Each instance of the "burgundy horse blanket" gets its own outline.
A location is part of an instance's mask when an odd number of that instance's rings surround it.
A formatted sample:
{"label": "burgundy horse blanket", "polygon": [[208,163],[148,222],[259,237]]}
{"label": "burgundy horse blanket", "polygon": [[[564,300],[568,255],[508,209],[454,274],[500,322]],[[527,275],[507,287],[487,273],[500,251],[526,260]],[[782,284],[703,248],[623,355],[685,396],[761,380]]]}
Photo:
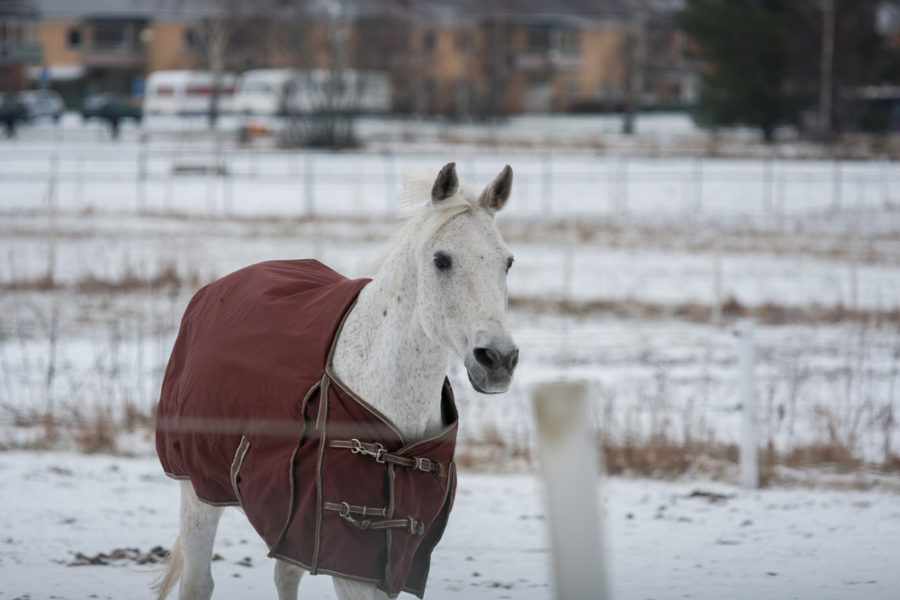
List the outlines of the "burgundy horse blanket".
{"label": "burgundy horse blanket", "polygon": [[275,557],[300,565],[312,573],[325,573],[373,583],[393,597],[403,590],[423,596],[432,551],[445,529],[455,493],[456,474],[453,461],[458,419],[450,385],[446,380],[442,394],[445,428],[424,439],[409,443],[389,420],[346,387],[332,371],[331,360],[343,321],[368,279],[349,280],[314,260],[269,261],[244,268],[202,288],[188,304],[165,374],[157,414],[156,447],[164,471],[173,478],[190,480],[199,498],[212,505],[240,505]]}

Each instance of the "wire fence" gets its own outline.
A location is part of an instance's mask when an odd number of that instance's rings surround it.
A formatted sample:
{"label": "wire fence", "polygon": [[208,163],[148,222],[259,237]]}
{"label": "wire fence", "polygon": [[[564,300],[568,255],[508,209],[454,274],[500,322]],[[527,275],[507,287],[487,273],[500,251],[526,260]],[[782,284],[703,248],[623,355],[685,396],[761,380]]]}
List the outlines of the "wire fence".
{"label": "wire fence", "polygon": [[436,168],[453,159],[463,179],[484,186],[507,162],[515,169],[516,218],[597,218],[623,220],[689,219],[750,219],[759,224],[782,224],[787,220],[836,211],[882,211],[900,206],[900,165],[893,161],[807,161],[776,159],[637,158],[578,153],[497,153],[466,151],[460,153],[316,152],[232,148],[204,149],[142,142],[114,147],[88,146],[0,147],[0,205],[3,209],[32,208],[42,204],[61,207],[192,213],[207,215],[390,215],[396,212],[396,198],[404,172]]}
{"label": "wire fence", "polygon": [[[837,216],[829,221],[855,245],[878,228],[898,232],[900,170],[894,161],[801,161],[773,159],[635,158],[579,153],[465,151],[460,153],[310,152],[124,142],[120,145],[0,146],[0,211],[44,214],[72,211],[62,229],[83,212],[249,217],[380,217],[397,215],[396,198],[405,170],[434,169],[453,159],[463,179],[484,186],[507,162],[515,168],[514,201],[501,217],[525,221],[555,219],[682,223],[697,221],[751,223],[764,227],[799,227],[821,215]],[[636,321],[627,323],[628,332],[610,331],[609,323],[601,322],[594,334],[551,336],[544,326],[533,326],[531,348],[535,356],[507,403],[488,403],[466,391],[461,372],[458,398],[471,423],[486,423],[488,428],[461,431],[470,440],[490,441],[492,426],[518,451],[530,447],[531,429],[525,398],[536,377],[584,373],[593,383],[596,419],[624,439],[668,437],[728,442],[736,438],[737,406],[732,350],[720,350],[727,333],[717,330],[690,346],[684,332],[708,330],[705,325],[676,324],[667,343],[635,340]],[[750,305],[775,299],[804,306],[818,303],[895,310],[900,283],[894,259],[868,264],[861,251],[828,262],[778,255],[763,263],[758,255],[723,254],[721,247],[674,259],[671,248],[621,256],[613,246],[599,250],[582,246],[575,235],[570,241],[523,245],[509,286],[520,294],[667,304],[696,301],[720,307],[730,296]],[[2,408],[16,419],[26,407],[90,420],[92,407],[105,412],[134,405],[141,414],[152,403],[185,294],[163,290],[101,299],[118,316],[75,336],[81,314],[58,299],[0,298],[8,316],[0,357]],[[758,385],[760,436],[787,451],[802,441],[833,442],[876,462],[897,453],[896,387],[900,381],[895,331],[878,324],[842,355],[852,323],[812,354],[808,346],[818,344],[823,332],[799,327],[791,335],[808,336],[789,353],[774,327],[762,341]],[[112,257],[111,235],[97,243],[88,236],[60,236],[48,242],[22,236],[17,254],[7,253],[10,273],[44,268],[47,261],[30,260],[26,245],[38,256],[49,245],[57,278],[81,272],[95,250]],[[222,232],[202,232],[212,249],[189,248],[192,259],[219,275],[232,268],[218,256],[239,243]],[[143,237],[136,226],[115,225],[133,262],[156,256],[171,237]],[[346,273],[370,247],[359,241],[329,247],[328,263]],[[639,338],[660,340],[660,323],[642,324]],[[624,340],[610,348],[599,344],[613,333]],[[249,245],[236,252],[244,261],[253,251]],[[584,329],[586,323],[573,321],[565,327]],[[635,355],[622,363],[623,347]],[[683,356],[692,347],[698,356]]]}

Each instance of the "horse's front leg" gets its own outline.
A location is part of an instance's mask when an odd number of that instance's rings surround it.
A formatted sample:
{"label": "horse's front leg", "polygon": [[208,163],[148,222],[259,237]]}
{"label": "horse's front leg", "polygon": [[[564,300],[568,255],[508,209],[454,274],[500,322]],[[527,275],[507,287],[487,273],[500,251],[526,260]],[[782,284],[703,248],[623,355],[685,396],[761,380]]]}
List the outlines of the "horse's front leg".
{"label": "horse's front leg", "polygon": [[339,600],[388,600],[388,595],[373,584],[360,582],[336,577],[332,577],[335,590]]}
{"label": "horse's front leg", "polygon": [[279,600],[297,600],[298,596],[298,588],[301,578],[305,571],[301,568],[288,562],[276,559],[274,573],[274,578]]}

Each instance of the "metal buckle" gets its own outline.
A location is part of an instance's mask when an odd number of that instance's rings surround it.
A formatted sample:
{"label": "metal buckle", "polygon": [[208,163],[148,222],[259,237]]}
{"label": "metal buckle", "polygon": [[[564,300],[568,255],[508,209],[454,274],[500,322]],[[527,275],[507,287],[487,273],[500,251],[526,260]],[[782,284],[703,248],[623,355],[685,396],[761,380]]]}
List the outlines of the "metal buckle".
{"label": "metal buckle", "polygon": [[408,530],[411,535],[423,535],[425,530],[424,522],[420,519],[411,516],[407,517],[408,521]]}
{"label": "metal buckle", "polygon": [[432,462],[429,458],[417,457],[416,460],[416,468],[421,471],[426,472],[432,472]]}
{"label": "metal buckle", "polygon": [[339,516],[349,520],[350,514],[350,507],[349,503],[345,502],[341,502],[342,507],[340,513],[339,511]]}
{"label": "metal buckle", "polygon": [[385,463],[385,456],[387,452],[386,448],[381,443],[375,442],[374,445],[377,448],[374,451],[364,447],[361,441],[355,438],[350,440],[351,445],[350,450],[352,454],[361,454],[367,456],[374,456],[377,463]]}

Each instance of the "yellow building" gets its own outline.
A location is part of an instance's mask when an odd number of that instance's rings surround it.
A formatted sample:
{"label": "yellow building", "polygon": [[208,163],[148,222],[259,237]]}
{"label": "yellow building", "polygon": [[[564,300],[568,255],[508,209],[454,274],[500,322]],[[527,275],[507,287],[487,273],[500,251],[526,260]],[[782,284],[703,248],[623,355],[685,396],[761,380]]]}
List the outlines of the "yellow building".
{"label": "yellow building", "polygon": [[127,95],[140,94],[143,79],[154,70],[176,68],[193,68],[199,65],[197,48],[191,45],[190,31],[202,13],[187,3],[170,2],[166,3],[155,0],[37,0],[41,16],[39,38],[43,51],[41,64],[31,69],[31,78],[35,84],[44,77],[52,87],[61,91],[69,104],[78,104],[85,94],[97,92],[115,92]]}
{"label": "yellow building", "polygon": [[39,21],[36,9],[27,2],[8,2],[4,4],[0,3],[0,91],[17,91],[27,86],[27,72],[30,68],[41,63],[41,48],[38,38]]}
{"label": "yellow building", "polygon": [[[629,41],[635,34],[635,21],[622,0],[601,3],[578,0],[526,0],[498,3],[457,0],[408,1],[392,0],[345,0],[345,13],[307,12],[283,4],[278,14],[248,14],[235,19],[223,59],[223,68],[238,71],[254,68],[329,68],[336,63],[345,68],[372,69],[387,72],[392,80],[394,110],[401,113],[438,114],[462,117],[530,112],[619,110],[626,101]],[[100,90],[139,95],[143,79],[152,71],[175,69],[209,69],[211,55],[206,51],[210,21],[205,19],[209,4],[201,2],[149,0],[36,0],[43,18],[38,31],[42,47],[41,64],[31,67],[33,84],[40,75],[73,99]]]}

